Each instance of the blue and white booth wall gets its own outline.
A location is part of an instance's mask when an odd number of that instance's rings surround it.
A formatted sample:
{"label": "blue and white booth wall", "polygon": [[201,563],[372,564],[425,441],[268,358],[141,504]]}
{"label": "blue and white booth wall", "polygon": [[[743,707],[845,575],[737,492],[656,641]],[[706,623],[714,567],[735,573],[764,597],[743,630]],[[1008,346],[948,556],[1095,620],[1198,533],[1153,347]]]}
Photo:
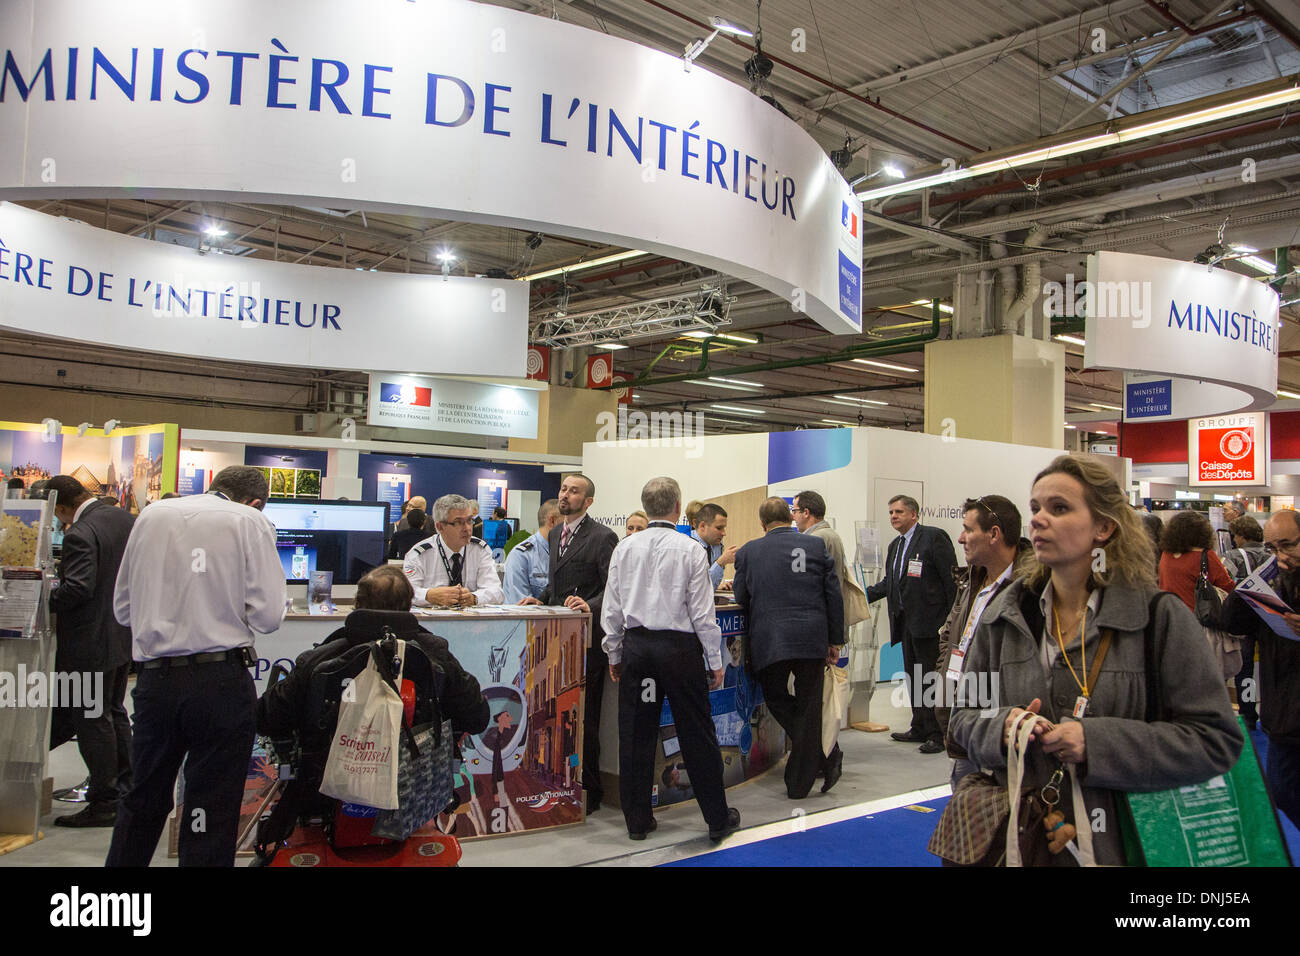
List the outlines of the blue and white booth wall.
{"label": "blue and white booth wall", "polygon": [[[1000,493],[1018,505],[1027,524],[1029,491],[1034,475],[1063,451],[1059,450],[872,428],[854,428],[586,443],[582,467],[601,491],[591,511],[594,518],[620,530],[628,513],[640,507],[639,493],[646,480],[657,475],[670,475],[682,485],[683,499],[707,501],[765,485],[769,494],[790,498],[804,490],[816,490],[827,500],[828,517],[844,541],[847,557],[864,562],[868,584],[880,578],[879,564],[856,546],[859,524],[876,529],[881,558],[894,534],[888,520],[888,499],[906,493],[920,502],[922,523],[941,528],[951,536],[959,562],[964,563],[962,550],[956,543],[961,532],[962,504],[967,497]],[[887,615],[879,615],[882,645],[879,672],[883,680],[902,670],[901,648],[887,644]],[[853,661],[854,672],[869,665]],[[728,544],[744,544],[729,534]],[[737,519],[729,516],[729,528]]]}

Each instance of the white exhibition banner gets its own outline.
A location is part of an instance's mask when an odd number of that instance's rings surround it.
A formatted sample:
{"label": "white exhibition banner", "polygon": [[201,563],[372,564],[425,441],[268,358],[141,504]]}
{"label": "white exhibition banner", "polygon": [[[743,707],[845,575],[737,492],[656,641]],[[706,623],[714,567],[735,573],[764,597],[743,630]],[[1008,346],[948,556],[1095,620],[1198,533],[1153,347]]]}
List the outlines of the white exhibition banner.
{"label": "white exhibition banner", "polygon": [[535,439],[537,434],[539,402],[537,389],[389,373],[370,374],[368,421],[369,425],[431,430],[489,436]]}
{"label": "white exhibition banner", "polygon": [[[1268,285],[1253,278],[1194,263],[1104,250],[1089,256],[1087,286],[1078,293],[1086,299],[1085,367],[1122,370],[1142,377],[1126,381],[1137,389],[1126,389],[1126,420],[1168,420],[1269,407],[1276,399],[1279,341],[1279,296]],[[1159,383],[1175,379],[1193,379],[1193,386],[1165,387]]]}
{"label": "white exhibition banner", "polygon": [[680,258],[764,286],[834,333],[860,331],[861,204],[823,150],[801,127],[746,89],[665,53],[543,16],[460,0],[357,2],[353,0],[226,0],[220,4],[188,0],[11,0],[0,7],[0,199],[130,196],[308,204],[411,213],[563,234]]}
{"label": "white exhibition banner", "polygon": [[[131,237],[0,202],[0,327],[85,343],[226,361],[366,371],[376,368],[513,377],[524,375],[529,297],[528,282],[357,271],[292,264],[227,255],[201,254],[195,249]],[[468,327],[492,348],[459,349],[445,347],[463,337]]]}
{"label": "white exhibition banner", "polygon": [[1188,476],[1189,487],[1214,486],[1267,486],[1270,481],[1271,462],[1268,414],[1256,412],[1219,415],[1188,420],[1189,471]]}

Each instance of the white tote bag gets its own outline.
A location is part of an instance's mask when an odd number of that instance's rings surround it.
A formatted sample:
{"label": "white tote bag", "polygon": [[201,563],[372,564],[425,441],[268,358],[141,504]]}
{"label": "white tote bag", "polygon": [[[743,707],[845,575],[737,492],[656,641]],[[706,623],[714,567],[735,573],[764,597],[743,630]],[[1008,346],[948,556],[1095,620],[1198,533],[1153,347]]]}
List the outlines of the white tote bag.
{"label": "white tote bag", "polygon": [[[346,802],[386,810],[398,810],[398,749],[400,745],[403,708],[401,697],[382,677],[375,663],[376,650],[372,649],[366,667],[345,690],[340,704],[339,715],[319,792]],[[404,660],[405,641],[397,641],[397,656]],[[400,681],[400,670],[395,680]]]}
{"label": "white tote bag", "polygon": [[836,666],[827,665],[824,672],[821,732],[823,755],[828,756],[835,747],[838,734],[846,722],[850,691],[847,669]]}

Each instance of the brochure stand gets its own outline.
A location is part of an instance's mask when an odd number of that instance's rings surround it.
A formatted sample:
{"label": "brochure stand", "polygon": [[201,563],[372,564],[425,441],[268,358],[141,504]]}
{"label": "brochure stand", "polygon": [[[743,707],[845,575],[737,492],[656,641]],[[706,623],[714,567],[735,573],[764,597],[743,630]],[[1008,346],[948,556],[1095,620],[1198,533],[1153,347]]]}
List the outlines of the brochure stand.
{"label": "brochure stand", "polygon": [[[887,724],[871,720],[870,713],[871,700],[876,688],[880,649],[879,633],[877,625],[882,605],[880,601],[869,606],[869,618],[850,628],[851,694],[849,708],[849,726],[864,732],[879,733],[890,729]],[[864,591],[883,576],[883,565],[879,535],[874,522],[859,521],[855,523],[856,551],[852,570],[858,584]]]}
{"label": "brochure stand", "polygon": [[54,501],[38,499],[0,499],[0,853],[23,846],[39,838],[38,825],[48,749],[52,692],[50,681],[54,663],[55,642],[48,602],[55,578],[51,546]]}

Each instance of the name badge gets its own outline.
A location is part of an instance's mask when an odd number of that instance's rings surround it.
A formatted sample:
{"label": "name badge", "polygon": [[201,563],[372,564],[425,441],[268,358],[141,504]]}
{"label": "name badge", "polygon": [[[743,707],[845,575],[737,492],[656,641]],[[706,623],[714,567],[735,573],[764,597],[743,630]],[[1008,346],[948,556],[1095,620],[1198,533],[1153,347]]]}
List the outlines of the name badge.
{"label": "name badge", "polygon": [[957,681],[961,679],[963,670],[966,645],[967,641],[963,641],[962,645],[952,651],[946,676],[950,680]]}
{"label": "name badge", "polygon": [[920,577],[922,573],[922,561],[919,559],[913,559],[908,562],[908,577]]}

